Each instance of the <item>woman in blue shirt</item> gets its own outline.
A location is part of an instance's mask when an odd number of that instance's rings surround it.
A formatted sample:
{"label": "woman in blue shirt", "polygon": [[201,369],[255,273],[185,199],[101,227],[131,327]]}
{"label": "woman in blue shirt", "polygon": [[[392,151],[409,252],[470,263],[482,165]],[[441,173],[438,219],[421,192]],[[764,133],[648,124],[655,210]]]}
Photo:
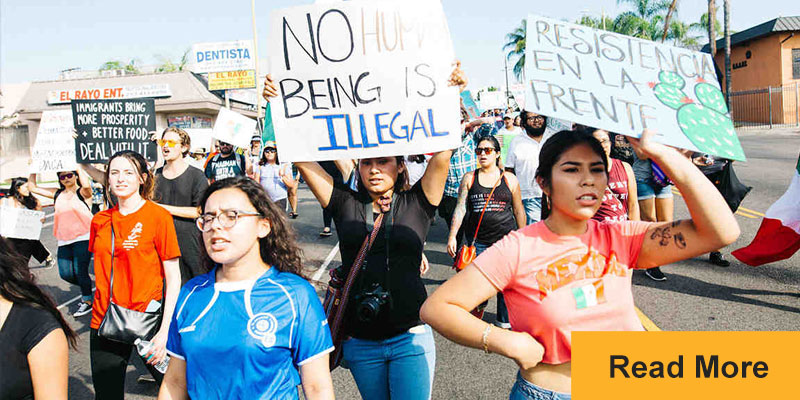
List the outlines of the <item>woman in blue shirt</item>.
{"label": "woman in blue shirt", "polygon": [[237,177],[214,182],[205,193],[201,202],[202,212],[196,223],[202,232],[206,260],[215,267],[208,273],[194,278],[182,288],[170,328],[167,350],[172,357],[158,399],[298,399],[297,385],[302,384],[306,399],[334,399],[334,394],[328,359],[333,346],[324,311],[313,287],[302,277],[300,250],[294,240],[294,235],[283,214],[269,199],[259,184],[249,178]]}

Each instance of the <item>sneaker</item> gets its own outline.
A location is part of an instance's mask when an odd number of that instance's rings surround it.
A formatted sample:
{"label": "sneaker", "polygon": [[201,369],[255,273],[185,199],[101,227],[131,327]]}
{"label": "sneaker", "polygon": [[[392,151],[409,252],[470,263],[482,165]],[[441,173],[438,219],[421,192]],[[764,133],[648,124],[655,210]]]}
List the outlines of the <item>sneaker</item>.
{"label": "sneaker", "polygon": [[295,219],[300,215],[295,212],[291,212],[290,211],[289,216],[291,219]]}
{"label": "sneaker", "polygon": [[645,275],[651,279],[655,281],[663,281],[667,280],[667,278],[664,273],[660,270],[660,267],[653,267],[655,268],[646,269],[645,271]]}
{"label": "sneaker", "polygon": [[51,257],[53,256],[48,256],[43,267],[43,268],[47,268],[47,269],[55,267],[57,263],[55,258]]}
{"label": "sneaker", "polygon": [[72,315],[75,318],[88,314],[92,311],[92,305],[89,303],[83,302],[81,302],[76,310]]}
{"label": "sneaker", "polygon": [[137,383],[141,384],[146,383],[154,383],[156,382],[152,375],[148,374],[141,374],[137,379]]}
{"label": "sneaker", "polygon": [[320,232],[319,236],[322,237],[327,237],[332,236],[332,232],[330,228],[331,227],[326,227]]}
{"label": "sneaker", "polygon": [[724,259],[722,253],[718,252],[711,252],[709,255],[709,262],[717,266],[723,267],[727,267],[731,266],[729,261]]}

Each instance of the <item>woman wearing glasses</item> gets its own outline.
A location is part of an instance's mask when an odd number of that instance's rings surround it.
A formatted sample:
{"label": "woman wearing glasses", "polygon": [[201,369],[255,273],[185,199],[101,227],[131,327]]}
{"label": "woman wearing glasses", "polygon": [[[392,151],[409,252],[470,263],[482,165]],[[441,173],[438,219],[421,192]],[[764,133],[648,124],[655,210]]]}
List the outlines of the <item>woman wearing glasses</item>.
{"label": "woman wearing glasses", "polygon": [[36,174],[31,174],[28,180],[28,187],[30,192],[54,200],[53,236],[57,239],[57,260],[60,277],[65,281],[80,287],[82,301],[78,305],[76,310],[71,314],[76,318],[90,313],[92,308],[92,282],[88,272],[91,255],[88,249],[90,226],[93,215],[91,211],[92,191],[88,176],[84,172],[72,171],[61,171],[57,173],[60,188],[46,188],[38,187],[36,183],[37,178]]}
{"label": "woman wearing glasses", "polygon": [[280,209],[285,211],[287,208],[287,199],[289,190],[297,187],[297,182],[293,179],[291,164],[287,163],[280,164],[275,141],[266,142],[256,169],[255,180],[258,181],[265,190],[268,196]]}
{"label": "woman wearing glasses", "polygon": [[[500,168],[500,144],[494,136],[483,136],[477,143],[475,150],[480,168],[474,172],[467,172],[460,185],[458,201],[453,216],[447,244],[447,250],[451,257],[455,257],[457,250],[456,234],[461,227],[462,221],[466,223],[465,236],[470,240],[475,237],[474,244],[477,256],[511,231],[524,227],[526,223],[526,214],[521,198],[520,187],[515,175]],[[495,324],[502,328],[511,329],[502,293],[497,294],[497,312]],[[478,315],[482,316],[483,310],[489,301],[485,301],[476,310]]]}
{"label": "woman wearing glasses", "polygon": [[172,357],[158,399],[163,400],[213,398],[248,399],[298,399],[297,385],[302,385],[306,399],[333,399],[334,395],[328,359],[333,346],[324,311],[314,289],[302,276],[301,251],[295,241],[293,232],[283,214],[256,182],[243,176],[214,182],[205,193],[201,202],[202,214],[197,220],[197,227],[202,231],[204,259],[213,269],[209,273],[195,278],[184,286],[178,298],[178,311],[173,315],[167,349]]}
{"label": "woman wearing glasses", "polygon": [[[118,306],[137,311],[162,311],[162,322],[154,337],[143,337],[154,344],[147,364],[148,370],[159,383],[164,376],[152,366],[161,362],[166,356],[167,334],[181,284],[179,262],[180,252],[172,216],[162,207],[151,201],[155,180],[142,154],[127,150],[115,153],[109,160],[104,179],[110,192],[119,200],[114,207],[96,214],[91,223],[89,250],[94,253],[94,266],[96,286],[90,330],[90,351],[92,375],[97,399],[124,399],[125,371],[134,345],[111,340],[98,334],[98,330],[107,313],[111,296]],[[110,278],[112,267],[114,276],[112,289]]]}
{"label": "woman wearing glasses", "polygon": [[200,256],[200,235],[195,226],[194,220],[199,216],[199,210],[200,198],[208,186],[208,182],[203,172],[199,169],[191,167],[185,159],[191,149],[191,138],[184,130],[173,127],[168,127],[157,142],[161,150],[165,163],[163,167],[156,169],[155,174],[156,181],[155,194],[155,201],[172,215],[181,255],[180,262],[181,282],[185,283],[197,275],[207,272],[201,265]]}

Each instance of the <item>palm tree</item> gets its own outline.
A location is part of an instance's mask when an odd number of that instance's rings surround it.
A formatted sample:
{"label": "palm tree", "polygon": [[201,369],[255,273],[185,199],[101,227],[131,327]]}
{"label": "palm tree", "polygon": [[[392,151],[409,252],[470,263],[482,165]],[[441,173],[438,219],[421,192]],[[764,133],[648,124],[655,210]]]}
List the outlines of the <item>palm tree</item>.
{"label": "palm tree", "polygon": [[677,0],[672,0],[672,1],[665,18],[663,34],[661,40],[663,43],[667,38],[669,31],[673,28],[670,24],[671,18],[676,9],[677,4]]}
{"label": "palm tree", "polygon": [[608,30],[613,30],[614,24],[614,19],[607,16],[602,16],[601,18],[597,18],[585,15],[575,22],[577,24],[586,26],[597,29]]}
{"label": "palm tree", "polygon": [[613,31],[627,35],[650,40],[657,40],[659,34],[663,29],[665,17],[664,13],[668,13],[670,5],[667,0],[617,0],[617,4],[628,4],[632,6],[633,10],[626,11],[620,14],[615,18]]}
{"label": "palm tree", "polygon": [[516,58],[517,60],[513,67],[513,71],[514,75],[518,81],[523,81],[525,61],[526,35],[526,24],[527,20],[523,19],[518,27],[506,35],[506,42],[503,46],[503,51],[508,50],[507,59],[509,60]]}

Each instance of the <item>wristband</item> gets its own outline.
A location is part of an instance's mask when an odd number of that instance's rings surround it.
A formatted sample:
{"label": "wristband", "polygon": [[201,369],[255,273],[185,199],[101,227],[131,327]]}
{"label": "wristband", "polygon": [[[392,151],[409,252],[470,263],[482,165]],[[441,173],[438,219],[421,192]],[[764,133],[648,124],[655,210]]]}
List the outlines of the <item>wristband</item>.
{"label": "wristband", "polygon": [[490,332],[492,325],[488,323],[483,333],[482,339],[483,349],[486,354],[489,354],[490,352],[488,348],[488,336]]}

